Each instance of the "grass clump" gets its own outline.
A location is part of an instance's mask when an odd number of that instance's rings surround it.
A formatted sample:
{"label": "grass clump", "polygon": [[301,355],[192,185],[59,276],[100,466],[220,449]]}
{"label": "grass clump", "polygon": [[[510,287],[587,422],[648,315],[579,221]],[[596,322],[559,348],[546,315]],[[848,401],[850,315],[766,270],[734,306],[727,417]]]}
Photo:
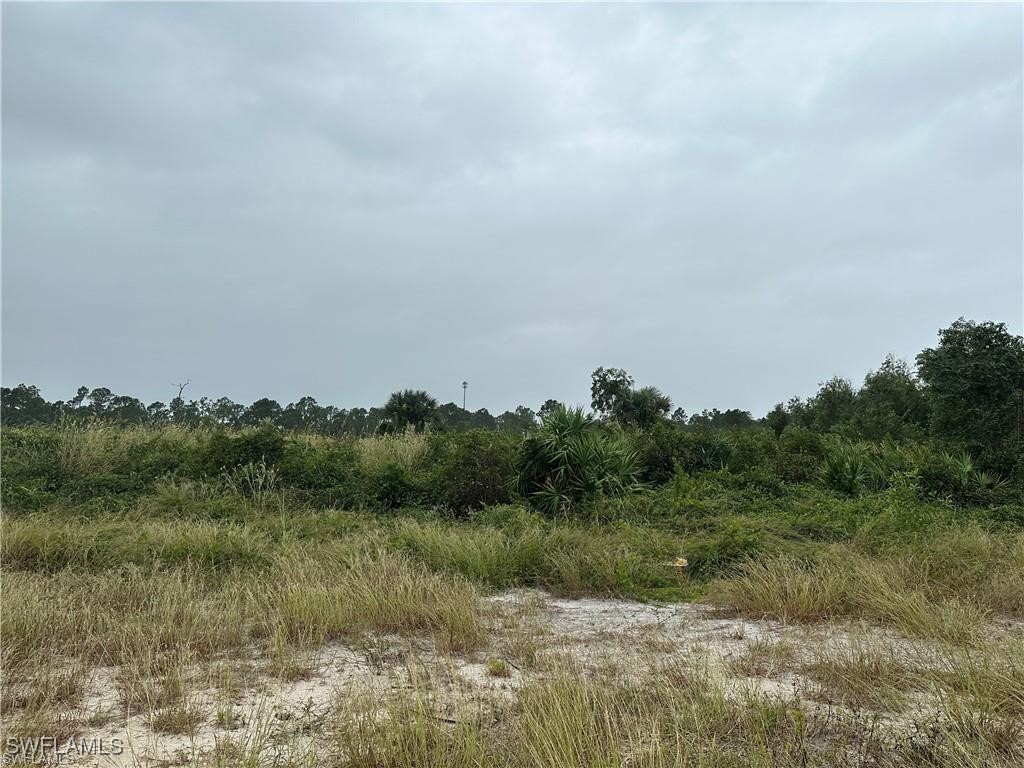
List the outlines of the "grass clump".
{"label": "grass clump", "polygon": [[153,730],[160,733],[187,735],[192,735],[205,718],[204,713],[197,707],[185,704],[166,708],[154,713],[150,720],[150,724]]}
{"label": "grass clump", "polygon": [[485,663],[485,669],[488,675],[492,677],[507,678],[511,676],[511,666],[505,659],[498,657],[489,657]]}
{"label": "grass clump", "polygon": [[464,708],[457,719],[441,716],[428,689],[420,684],[411,696],[393,695],[383,700],[349,699],[342,700],[341,712],[335,725],[333,741],[339,757],[337,764],[346,768],[419,768],[423,766],[437,766],[441,768],[487,768],[507,765],[498,748],[501,743],[484,722],[489,719],[481,709]]}
{"label": "grass clump", "polygon": [[785,556],[746,563],[732,576],[717,583],[712,593],[718,602],[747,615],[774,617],[785,622],[813,622],[841,618],[864,619],[893,626],[908,636],[937,638],[963,643],[975,639],[993,608],[1014,604],[1017,598],[1006,600],[1005,592],[998,592],[995,606],[978,587],[986,583],[1003,584],[1005,577],[999,567],[1014,562],[1017,556],[1012,549],[998,562],[992,562],[984,574],[976,575],[968,588],[958,579],[942,580],[934,578],[935,571],[926,559],[911,560],[906,558],[873,559],[848,548],[827,549],[815,560],[807,561]]}
{"label": "grass clump", "polygon": [[416,431],[410,428],[403,431],[364,437],[355,442],[356,453],[361,466],[366,470],[372,472],[391,465],[396,465],[408,471],[416,470],[429,449],[429,433]]}
{"label": "grass clump", "polygon": [[734,674],[748,677],[769,678],[776,677],[792,667],[796,659],[796,650],[792,644],[782,641],[774,641],[758,640],[751,642],[743,656],[733,660],[729,665],[729,670]]}
{"label": "grass clump", "polygon": [[905,692],[916,686],[916,673],[903,662],[893,648],[859,638],[852,638],[844,645],[827,647],[817,652],[814,659],[804,667],[804,672],[822,687],[813,694],[818,700],[839,703],[849,707],[866,707],[876,709],[894,709],[901,703]]}
{"label": "grass clump", "polygon": [[1024,719],[1024,641],[1019,638],[1008,638],[968,648],[942,648],[937,664],[928,669],[927,676],[930,681],[946,691],[945,696],[953,695],[964,699],[977,711],[986,712],[996,717],[1006,717],[1019,720]]}
{"label": "grass clump", "polygon": [[324,552],[311,553],[299,551],[276,562],[265,603],[266,615],[276,617],[287,637],[303,645],[317,645],[331,639],[370,631],[385,632],[428,632],[447,648],[465,650],[478,646],[484,638],[476,588],[464,578],[436,574],[398,554],[383,552],[339,558]]}

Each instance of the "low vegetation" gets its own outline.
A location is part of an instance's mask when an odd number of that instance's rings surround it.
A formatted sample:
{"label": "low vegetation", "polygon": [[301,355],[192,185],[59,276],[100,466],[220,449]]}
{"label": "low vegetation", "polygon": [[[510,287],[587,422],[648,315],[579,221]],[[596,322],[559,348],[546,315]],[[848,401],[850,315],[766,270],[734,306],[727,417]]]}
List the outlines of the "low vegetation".
{"label": "low vegetation", "polygon": [[[1022,759],[1024,593],[1024,509],[1020,472],[1007,448],[1018,437],[1004,428],[987,444],[929,434],[929,412],[952,429],[969,429],[944,399],[928,407],[891,366],[866,381],[867,404],[827,424],[820,420],[846,396],[831,384],[811,403],[794,403],[757,424],[725,428],[669,415],[667,398],[614,369],[595,372],[594,415],[552,404],[524,434],[498,430],[444,431],[429,415],[433,405],[413,392],[398,393],[390,412],[405,423],[361,437],[288,431],[269,421],[239,428],[203,423],[123,423],[71,411],[48,423],[7,424],[2,431],[2,714],[8,734],[70,736],[141,711],[152,732],[190,740],[208,721],[242,729],[228,702],[205,700],[203,691],[245,689],[247,673],[223,665],[254,663],[277,681],[302,681],[311,674],[310,655],[335,644],[357,650],[375,671],[391,668],[389,638],[427,644],[438,654],[478,660],[480,676],[507,693],[494,699],[463,699],[409,662],[399,662],[408,685],[387,695],[352,692],[316,722],[331,736],[311,754],[291,749],[286,760],[313,765],[1013,765]],[[522,621],[496,618],[488,599],[512,589],[534,589],[551,596],[709,602],[720,615],[766,626],[846,626],[847,642],[807,652],[791,642],[754,640],[723,667],[735,678],[780,681],[796,675],[809,688],[794,698],[738,691],[697,664],[599,669],[551,660],[551,634]],[[202,753],[216,765],[282,764],[270,715]],[[915,737],[886,735],[872,718],[910,712],[921,696],[929,701]],[[82,712],[98,669],[118,692],[117,712]],[[881,390],[909,403],[898,420],[878,403]],[[673,643],[652,635],[634,644],[654,652]],[[969,326],[951,329],[961,347]]]}

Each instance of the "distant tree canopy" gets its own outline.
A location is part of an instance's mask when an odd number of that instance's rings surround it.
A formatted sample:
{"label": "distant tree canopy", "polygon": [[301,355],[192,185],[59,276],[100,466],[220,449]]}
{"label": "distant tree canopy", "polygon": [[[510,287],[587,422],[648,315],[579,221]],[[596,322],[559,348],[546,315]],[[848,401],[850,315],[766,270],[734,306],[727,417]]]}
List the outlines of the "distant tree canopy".
{"label": "distant tree canopy", "polygon": [[417,432],[422,432],[437,409],[437,401],[425,391],[406,389],[392,394],[384,407],[385,427],[395,431],[401,431],[412,426]]}
{"label": "distant tree canopy", "polygon": [[41,395],[37,387],[23,384],[13,388],[3,388],[2,393],[3,423],[15,424],[45,423],[53,421],[54,411],[53,404],[47,402]]}
{"label": "distant tree canopy", "polygon": [[[778,403],[760,420],[742,409],[712,409],[689,415],[655,387],[635,387],[633,377],[623,369],[600,367],[591,377],[592,410],[606,423],[643,431],[660,424],[669,429],[770,429],[777,437],[796,426],[817,433],[834,432],[854,439],[879,440],[932,439],[968,450],[983,466],[1004,473],[1024,471],[1024,339],[1009,332],[1004,323],[977,323],[961,318],[940,332],[937,345],[918,354],[915,367],[890,355],[855,388],[851,382],[837,376],[821,384],[815,396]],[[24,384],[2,390],[2,423],[8,425],[55,423],[63,418],[85,418],[128,424],[175,424],[234,428],[269,423],[283,429],[339,436],[405,429],[455,431],[483,429],[523,435],[566,408],[560,401],[548,399],[535,411],[523,405],[494,417],[485,408],[472,413],[451,402],[441,405],[425,391],[406,389],[394,393],[382,407],[344,409],[320,404],[310,395],[283,406],[271,398],[260,398],[247,407],[225,397],[185,400],[183,384],[168,403],[157,401],[147,404],[134,397],[114,394],[110,389],[81,387],[66,401],[47,402],[37,387]]]}
{"label": "distant tree canopy", "polygon": [[887,438],[899,439],[920,437],[928,427],[929,409],[925,393],[906,362],[888,355],[877,371],[868,372],[861,388],[856,394],[850,416],[853,429],[856,434],[867,439],[875,440]]}
{"label": "distant tree canopy", "polygon": [[962,444],[994,465],[1004,465],[1021,460],[1024,448],[1024,338],[1010,334],[1004,324],[991,322],[975,323],[961,318],[940,332],[938,346],[922,351],[917,357],[918,372],[925,386],[925,394],[930,410],[930,426],[933,434]]}
{"label": "distant tree canopy", "polygon": [[547,418],[551,415],[565,407],[562,403],[554,399],[547,399],[541,406],[538,412],[538,417],[543,420]]}
{"label": "distant tree canopy", "polygon": [[738,428],[751,427],[759,424],[747,410],[730,409],[723,412],[716,408],[709,410],[705,409],[701,413],[690,416],[686,423],[692,427],[725,428]]}
{"label": "distant tree canopy", "polygon": [[615,421],[624,426],[631,426],[641,429],[647,429],[667,416],[671,408],[671,399],[657,389],[649,386],[638,389],[633,388],[634,381],[631,376],[622,369],[600,367],[593,372],[591,389],[593,410],[603,418]]}

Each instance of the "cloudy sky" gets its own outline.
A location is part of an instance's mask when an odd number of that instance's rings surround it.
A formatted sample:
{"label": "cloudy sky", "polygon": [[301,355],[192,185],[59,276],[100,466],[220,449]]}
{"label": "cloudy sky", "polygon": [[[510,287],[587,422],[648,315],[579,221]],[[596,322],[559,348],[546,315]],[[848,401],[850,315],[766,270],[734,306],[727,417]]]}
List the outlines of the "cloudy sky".
{"label": "cloudy sky", "polygon": [[742,407],[757,414],[837,373],[857,381],[890,352],[910,359],[958,315],[1022,327],[1022,8],[1018,5],[673,6],[401,5],[17,5],[3,4],[3,384],[34,383],[50,398],[68,398],[80,384],[168,401],[178,380],[191,379],[191,396],[273,397],[285,403],[306,394],[342,406],[378,404],[397,387],[425,388],[443,401],[457,400],[468,378],[470,408],[536,407],[547,397],[586,403],[590,372],[599,365],[626,367],[641,384],[656,384],[686,409]]}

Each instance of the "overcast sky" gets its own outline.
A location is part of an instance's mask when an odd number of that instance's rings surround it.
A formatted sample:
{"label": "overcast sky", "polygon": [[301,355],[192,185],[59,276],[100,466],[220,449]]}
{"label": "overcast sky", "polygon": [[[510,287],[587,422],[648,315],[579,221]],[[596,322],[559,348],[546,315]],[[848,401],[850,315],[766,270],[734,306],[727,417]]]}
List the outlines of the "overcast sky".
{"label": "overcast sky", "polygon": [[498,412],[521,403],[537,408],[547,397],[588,403],[590,372],[599,365],[625,367],[640,384],[657,385],[685,409],[741,407],[757,414],[837,373],[858,382],[890,352],[910,359],[959,315],[1022,327],[1022,10],[1020,5],[673,6],[401,5],[26,5],[3,3],[3,384],[34,383],[51,399],[70,397],[80,384],[168,402],[178,381],[192,380],[186,394],[291,401],[307,394],[337,406],[381,404],[395,388],[425,388],[443,402],[460,399],[462,379],[470,381],[468,406]]}

